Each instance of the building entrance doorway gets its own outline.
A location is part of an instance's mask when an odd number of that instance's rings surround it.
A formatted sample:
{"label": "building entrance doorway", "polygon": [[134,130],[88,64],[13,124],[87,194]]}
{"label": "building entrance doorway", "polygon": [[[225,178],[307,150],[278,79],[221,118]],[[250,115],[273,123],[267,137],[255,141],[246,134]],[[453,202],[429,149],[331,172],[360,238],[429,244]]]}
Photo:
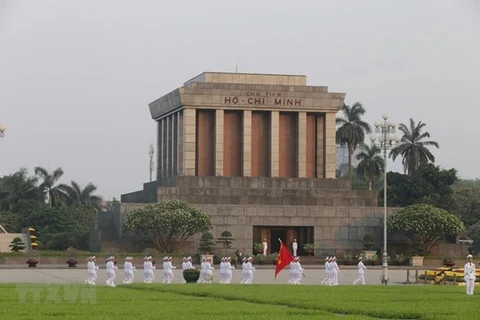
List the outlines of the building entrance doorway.
{"label": "building entrance doorway", "polygon": [[303,249],[303,245],[307,243],[314,243],[314,227],[309,227],[305,226],[301,227],[281,226],[253,226],[253,243],[262,243],[267,238],[268,245],[267,254],[278,253],[280,248],[279,238],[293,255],[292,244],[296,238],[298,245],[298,255],[306,255]]}

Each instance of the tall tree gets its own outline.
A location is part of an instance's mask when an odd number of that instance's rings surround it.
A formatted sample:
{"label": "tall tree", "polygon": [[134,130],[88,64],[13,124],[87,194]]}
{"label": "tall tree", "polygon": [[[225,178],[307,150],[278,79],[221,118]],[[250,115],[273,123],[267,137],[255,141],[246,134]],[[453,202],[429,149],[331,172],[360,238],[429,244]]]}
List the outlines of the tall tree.
{"label": "tall tree", "polygon": [[102,200],[100,196],[92,194],[98,189],[94,184],[88,183],[83,189],[76,181],[71,181],[71,185],[64,185],[64,184],[60,186],[61,190],[67,195],[67,203],[70,205],[76,205],[84,207],[88,207],[99,208]]}
{"label": "tall tree", "polygon": [[356,157],[359,162],[357,168],[359,174],[364,175],[366,178],[369,186],[369,190],[372,190],[372,185],[377,177],[383,172],[384,168],[384,160],[380,154],[381,151],[379,147],[372,143],[371,146],[365,145],[367,144],[362,144],[362,150]]}
{"label": "tall tree", "polygon": [[64,173],[63,168],[57,168],[51,173],[46,169],[42,167],[35,167],[35,175],[42,179],[42,183],[38,186],[44,193],[50,207],[58,206],[64,201],[66,196],[61,187],[56,184]]}
{"label": "tall tree", "polygon": [[366,111],[360,102],[356,102],[351,106],[344,104],[341,109],[342,116],[336,118],[337,129],[336,136],[336,143],[345,146],[346,144],[348,151],[348,175],[351,182],[352,179],[352,156],[358,145],[365,140],[365,134],[371,132],[371,128],[369,124],[363,121],[361,118],[365,113]]}
{"label": "tall tree", "polygon": [[403,157],[402,162],[404,168],[404,172],[411,176],[417,168],[430,162],[435,163],[435,158],[428,148],[429,146],[433,146],[439,149],[439,144],[434,141],[423,141],[427,138],[431,138],[429,132],[422,132],[422,129],[427,125],[420,121],[416,124],[412,118],[410,118],[410,126],[408,127],[404,124],[399,124],[399,129],[403,134],[400,144],[391,150],[388,157],[392,157],[394,161],[399,155]]}
{"label": "tall tree", "polygon": [[37,201],[42,198],[41,190],[37,186],[37,178],[29,176],[26,169],[23,168],[18,171],[10,175],[4,177],[0,179],[0,211],[16,212],[20,204],[28,200]]}

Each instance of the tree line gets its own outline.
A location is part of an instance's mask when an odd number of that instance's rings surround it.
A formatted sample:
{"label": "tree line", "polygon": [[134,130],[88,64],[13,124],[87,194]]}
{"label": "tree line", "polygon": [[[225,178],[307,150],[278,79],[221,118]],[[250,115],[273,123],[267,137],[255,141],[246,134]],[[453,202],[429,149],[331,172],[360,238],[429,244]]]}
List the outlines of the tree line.
{"label": "tree line", "polygon": [[[430,139],[430,133],[426,130],[426,123],[421,121],[415,122],[411,117],[407,124],[399,124],[398,129],[401,134],[401,140],[397,145],[389,150],[388,157],[394,160],[401,159],[404,170],[403,174],[396,172],[387,172],[387,199],[389,207],[400,207],[428,205],[444,210],[458,217],[467,229],[464,235],[474,240],[474,246],[480,249],[480,179],[471,180],[459,179],[456,168],[446,169],[435,164],[435,157],[430,148],[439,148],[439,143]],[[372,132],[372,127],[361,118],[365,115],[366,110],[361,103],[357,102],[350,106],[344,104],[336,118],[337,126],[336,143],[347,147],[349,157],[347,175],[342,175],[342,170],[337,170],[337,178],[351,179],[353,189],[372,190],[378,190],[378,197],[379,205],[383,205],[383,183],[384,161],[381,148],[377,144],[365,142],[367,134]],[[352,166],[352,161],[354,154],[359,163],[356,167]]]}
{"label": "tree line", "polygon": [[84,188],[79,183],[72,181],[68,184],[62,184],[58,182],[64,174],[63,168],[58,168],[51,172],[42,167],[34,167],[34,175],[29,175],[27,169],[23,168],[14,173],[0,178],[0,223],[9,233],[21,232],[22,228],[31,227],[36,228],[41,248],[55,250],[64,249],[68,246],[74,246],[81,249],[88,249],[88,238],[90,222],[100,208],[102,199],[99,195],[94,194],[98,187],[89,182]]}

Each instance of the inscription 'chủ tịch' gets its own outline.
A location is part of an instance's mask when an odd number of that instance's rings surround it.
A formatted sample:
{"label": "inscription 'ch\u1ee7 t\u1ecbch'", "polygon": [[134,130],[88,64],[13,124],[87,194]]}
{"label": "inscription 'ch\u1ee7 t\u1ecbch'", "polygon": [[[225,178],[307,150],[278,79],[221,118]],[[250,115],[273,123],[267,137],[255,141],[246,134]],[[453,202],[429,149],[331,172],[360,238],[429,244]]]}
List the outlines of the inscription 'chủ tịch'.
{"label": "inscription 'ch\u1ee7 t\u1ecbch'", "polygon": [[224,104],[233,105],[241,104],[242,105],[262,105],[285,106],[302,106],[303,102],[303,99],[297,98],[291,98],[282,96],[282,94],[278,92],[266,92],[250,91],[238,96],[226,96],[222,99]]}

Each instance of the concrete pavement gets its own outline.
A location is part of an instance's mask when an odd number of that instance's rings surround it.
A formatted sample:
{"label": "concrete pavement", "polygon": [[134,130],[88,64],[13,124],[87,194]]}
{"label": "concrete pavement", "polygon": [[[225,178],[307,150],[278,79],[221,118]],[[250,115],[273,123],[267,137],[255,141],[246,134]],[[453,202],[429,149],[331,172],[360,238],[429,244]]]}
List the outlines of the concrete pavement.
{"label": "concrete pavement", "polygon": [[[87,270],[83,268],[57,268],[53,265],[47,265],[52,268],[39,267],[35,268],[22,267],[13,269],[9,268],[0,268],[0,283],[22,283],[55,284],[83,284],[87,276]],[[290,276],[288,268],[284,269],[278,276],[276,280],[274,278],[274,270],[273,266],[260,266],[264,268],[257,268],[254,274],[254,283],[259,284],[286,284]],[[324,269],[314,268],[306,268],[302,284],[307,285],[319,285],[325,276]],[[353,281],[357,278],[357,272],[356,268],[350,267],[348,268],[342,268],[339,274],[339,285],[351,285]],[[399,269],[398,267],[389,269],[389,277],[391,285],[403,284],[407,279],[406,267]],[[380,285],[381,267],[371,267],[365,274],[366,285]],[[105,268],[96,271],[98,275],[97,285],[105,285],[106,275]],[[124,276],[123,270],[119,268],[116,272],[115,284],[122,284]],[[143,269],[138,269],[135,273],[135,278],[134,283],[143,283]],[[241,270],[237,269],[233,271],[233,279],[232,283],[239,283],[241,279]],[[163,270],[156,269],[154,283],[160,283],[163,279]],[[174,269],[175,278],[173,283],[179,283],[183,278],[181,269]],[[213,271],[215,283],[219,280],[219,269]],[[419,276],[427,268],[419,269]]]}

